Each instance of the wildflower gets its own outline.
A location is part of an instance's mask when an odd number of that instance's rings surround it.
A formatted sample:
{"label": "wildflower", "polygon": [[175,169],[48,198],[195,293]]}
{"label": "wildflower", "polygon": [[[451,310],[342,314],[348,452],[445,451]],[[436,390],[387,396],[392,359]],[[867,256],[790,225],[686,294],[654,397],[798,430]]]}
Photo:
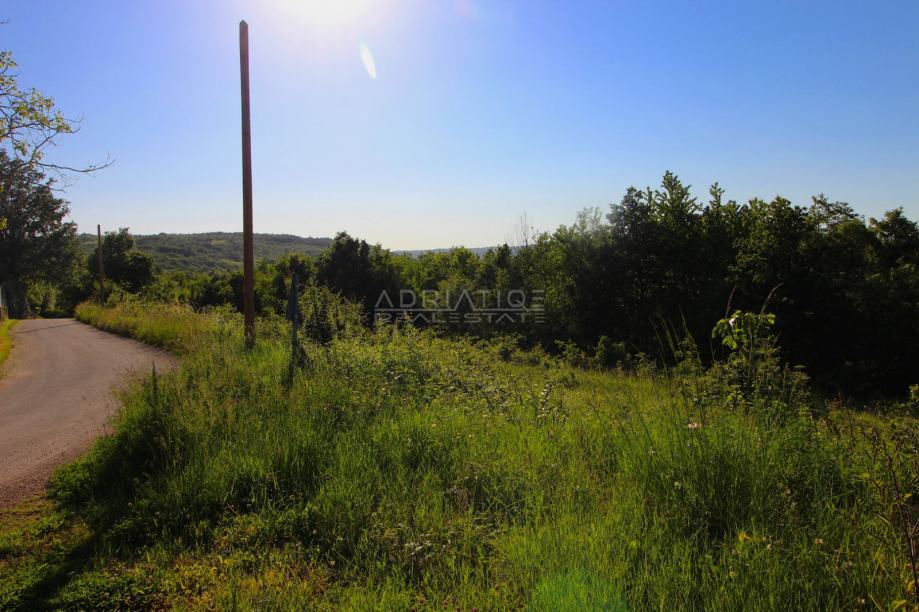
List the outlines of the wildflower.
{"label": "wildflower", "polygon": [[741,531],[738,535],[738,539],[740,542],[744,542],[750,539],[750,537],[745,531]]}
{"label": "wildflower", "polygon": [[695,422],[691,422],[687,424],[687,427],[692,430],[698,430],[702,428],[702,424]]}
{"label": "wildflower", "polygon": [[815,538],[814,542],[816,546],[817,545],[822,545],[826,542],[821,538]]}

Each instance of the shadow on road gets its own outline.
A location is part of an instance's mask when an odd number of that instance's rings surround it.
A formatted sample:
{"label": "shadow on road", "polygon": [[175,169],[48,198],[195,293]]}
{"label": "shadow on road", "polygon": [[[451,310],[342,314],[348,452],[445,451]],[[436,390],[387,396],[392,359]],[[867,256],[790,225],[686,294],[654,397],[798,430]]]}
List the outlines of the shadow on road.
{"label": "shadow on road", "polygon": [[72,320],[70,321],[60,322],[56,324],[48,325],[41,327],[26,330],[14,329],[14,333],[19,334],[23,334],[32,333],[45,330],[50,329],[67,326],[76,325],[80,323]]}

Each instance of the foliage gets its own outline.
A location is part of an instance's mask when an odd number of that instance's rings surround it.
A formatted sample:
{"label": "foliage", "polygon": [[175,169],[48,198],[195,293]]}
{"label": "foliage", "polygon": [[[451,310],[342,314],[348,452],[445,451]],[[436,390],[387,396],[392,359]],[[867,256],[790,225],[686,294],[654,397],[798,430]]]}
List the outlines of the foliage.
{"label": "foliage", "polygon": [[305,337],[319,343],[326,344],[343,334],[348,335],[356,333],[364,325],[364,317],[360,305],[346,300],[326,287],[318,286],[307,286],[301,294],[299,301],[301,328]]}
{"label": "foliage", "polygon": [[56,170],[67,170],[59,166],[44,162],[44,153],[49,146],[53,146],[60,135],[74,133],[74,123],[67,120],[55,106],[53,99],[46,96],[35,89],[25,90],[21,89],[17,81],[17,65],[9,51],[4,50],[0,52],[0,145],[5,156],[12,159],[31,170],[45,169]]}
{"label": "foliage", "polygon": [[[693,382],[682,375],[655,378],[572,368],[544,354],[532,365],[516,360],[513,342],[470,343],[399,325],[340,334],[324,343],[307,342],[304,370],[288,383],[286,335],[281,320],[262,319],[256,349],[245,351],[238,316],[127,306],[105,310],[80,308],[85,320],[140,333],[140,324],[179,332],[190,316],[203,318],[198,342],[182,343],[185,357],[176,373],[142,380],[127,392],[113,434],[99,442],[90,455],[55,475],[54,496],[73,514],[67,525],[84,525],[91,537],[60,571],[57,557],[25,545],[6,552],[0,590],[10,607],[96,607],[269,608],[555,608],[562,607],[737,609],[894,607],[910,597],[910,574],[901,529],[889,514],[915,486],[916,447],[895,442],[900,427],[875,418],[876,435],[895,452],[900,496],[892,492],[890,471],[851,421],[862,418],[843,411],[817,418],[791,404],[783,422],[728,408],[715,396],[706,400],[704,424],[680,390]],[[27,577],[42,566],[58,580]]]}
{"label": "foliage", "polygon": [[129,298],[109,307],[103,307],[94,302],[86,302],[79,305],[76,310],[76,318],[107,331],[121,335],[136,338],[146,343],[179,352],[189,351],[195,342],[201,341],[206,331],[212,327],[212,319],[197,315],[187,307],[157,303],[145,302]]}
{"label": "foliage", "polygon": [[[134,237],[129,233],[128,228],[122,228],[117,232],[107,232],[104,236],[102,242],[102,258],[105,281],[116,283],[129,292],[134,293],[140,292],[154,281],[155,271],[153,260],[150,255],[136,250]],[[87,274],[90,276],[98,276],[98,246],[86,260]]]}
{"label": "foliage", "polygon": [[[136,248],[152,257],[157,267],[166,272],[182,272],[187,274],[232,271],[242,267],[242,232],[209,232],[207,233],[179,234],[164,233],[134,236]],[[291,235],[254,233],[253,248],[256,260],[276,261],[292,253],[315,256],[332,243],[331,238],[303,238]],[[82,250],[89,255],[96,247],[96,235],[86,233],[78,235]]]}
{"label": "foliage", "polygon": [[13,316],[30,316],[35,309],[41,314],[57,314],[59,301],[63,310],[70,310],[82,298],[77,270],[79,266],[75,224],[63,221],[68,212],[68,204],[53,194],[53,181],[46,175],[51,174],[66,182],[74,174],[94,172],[111,162],[77,168],[50,161],[45,156],[47,150],[59,144],[60,137],[77,131],[77,122],[66,119],[52,99],[33,88],[23,90],[18,81],[17,65],[9,51],[0,50],[0,283],[6,295]]}
{"label": "foliage", "polygon": [[32,310],[28,301],[28,290],[31,284],[44,283],[59,287],[74,283],[79,257],[76,240],[76,225],[64,220],[69,213],[69,203],[55,196],[52,187],[53,183],[39,171],[18,160],[12,159],[0,150],[0,216],[6,221],[0,232],[0,279],[12,316],[20,317],[27,316]]}
{"label": "foliage", "polygon": [[12,341],[10,335],[11,330],[17,321],[13,319],[7,319],[0,322],[0,365],[1,367],[9,356],[12,345]]}
{"label": "foliage", "polygon": [[355,239],[342,231],[336,237],[333,243],[319,255],[316,267],[316,281],[338,292],[347,299],[361,303],[368,308],[374,305],[383,291],[395,292],[399,289],[390,253],[379,246],[370,247],[365,241]]}
{"label": "foliage", "polygon": [[[526,237],[520,246],[503,245],[480,254],[464,248],[400,255],[342,233],[315,257],[291,256],[259,263],[256,274],[256,307],[259,314],[284,314],[291,265],[297,269],[302,286],[324,287],[363,306],[368,327],[383,296],[397,297],[403,289],[418,295],[483,295],[487,306],[496,306],[496,297],[515,289],[531,298],[541,291],[545,306],[544,321],[466,323],[448,320],[432,323],[446,334],[487,338],[517,334],[523,347],[541,346],[580,365],[633,368],[654,358],[660,364],[670,358],[659,331],[676,320],[699,348],[698,357],[705,366],[722,347],[704,345],[711,336],[711,322],[728,308],[755,313],[766,300],[777,318],[773,332],[780,341],[770,348],[782,361],[803,365],[821,392],[844,397],[905,396],[919,369],[919,288],[919,227],[897,208],[879,219],[861,220],[848,205],[818,196],[805,208],[780,197],[741,204],[723,199],[723,190],[715,183],[703,204],[674,174],[667,172],[659,189],[630,189],[605,217],[598,208],[582,211],[572,225]],[[189,304],[197,309],[226,304],[242,309],[242,276],[238,268],[213,272],[175,271],[160,275],[143,293],[147,298]],[[206,248],[207,240],[188,237],[188,248]],[[164,244],[179,238],[165,235]],[[236,244],[227,253],[240,253]]]}

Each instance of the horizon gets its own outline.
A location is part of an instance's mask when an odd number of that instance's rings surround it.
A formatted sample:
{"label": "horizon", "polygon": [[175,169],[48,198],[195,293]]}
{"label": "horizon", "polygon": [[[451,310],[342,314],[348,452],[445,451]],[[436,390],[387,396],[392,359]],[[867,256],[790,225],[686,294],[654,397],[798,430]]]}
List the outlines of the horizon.
{"label": "horizon", "polygon": [[[162,3],[97,2],[90,13],[84,3],[41,1],[4,6],[2,33],[18,64],[21,83],[53,97],[68,117],[83,116],[80,133],[62,140],[52,159],[73,164],[115,159],[114,166],[76,181],[63,194],[79,227],[129,227],[134,234],[238,232],[241,228],[237,23],[244,18],[250,25],[255,232],[332,238],[339,230],[396,251],[413,251],[507,242],[522,212],[542,232],[572,223],[578,210],[619,201],[628,186],[657,186],[666,169],[678,174],[704,203],[708,186],[717,180],[737,202],[781,195],[805,207],[818,192],[847,203],[867,219],[901,206],[910,218],[919,218],[919,119],[919,83],[907,76],[919,58],[919,5],[902,1],[881,7],[823,2],[740,7],[724,3],[584,4],[569,6],[464,0],[446,3],[352,0],[329,7],[315,1]],[[61,49],[73,50],[62,65]]]}
{"label": "horizon", "polygon": [[[372,245],[378,245],[385,249],[395,253],[407,253],[423,251],[447,251],[458,248],[463,248],[473,251],[488,249],[494,249],[506,244],[513,248],[517,246],[505,242],[489,245],[481,245],[473,246],[460,244],[443,247],[434,247],[422,249],[400,248],[392,248],[378,242],[372,242],[359,236],[352,236],[352,238],[365,241]],[[223,234],[242,235],[242,231],[224,231],[220,230],[192,232],[163,232],[137,233],[128,228],[130,234],[133,238],[156,236],[194,236],[212,234]],[[289,237],[304,240],[324,240],[333,241],[336,236],[304,236],[296,234],[277,232],[253,232],[253,236]],[[96,239],[97,233],[82,231],[78,228],[78,237]],[[103,228],[103,233],[117,233],[121,228],[113,228],[107,229]]]}

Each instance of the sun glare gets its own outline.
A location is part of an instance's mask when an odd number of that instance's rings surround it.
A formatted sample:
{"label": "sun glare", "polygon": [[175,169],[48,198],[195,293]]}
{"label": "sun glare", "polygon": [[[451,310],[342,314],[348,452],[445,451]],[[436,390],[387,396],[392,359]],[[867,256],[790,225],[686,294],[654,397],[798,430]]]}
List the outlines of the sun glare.
{"label": "sun glare", "polygon": [[317,27],[322,28],[337,29],[354,25],[358,21],[367,14],[369,6],[372,4],[372,0],[286,0],[287,5],[301,17]]}

